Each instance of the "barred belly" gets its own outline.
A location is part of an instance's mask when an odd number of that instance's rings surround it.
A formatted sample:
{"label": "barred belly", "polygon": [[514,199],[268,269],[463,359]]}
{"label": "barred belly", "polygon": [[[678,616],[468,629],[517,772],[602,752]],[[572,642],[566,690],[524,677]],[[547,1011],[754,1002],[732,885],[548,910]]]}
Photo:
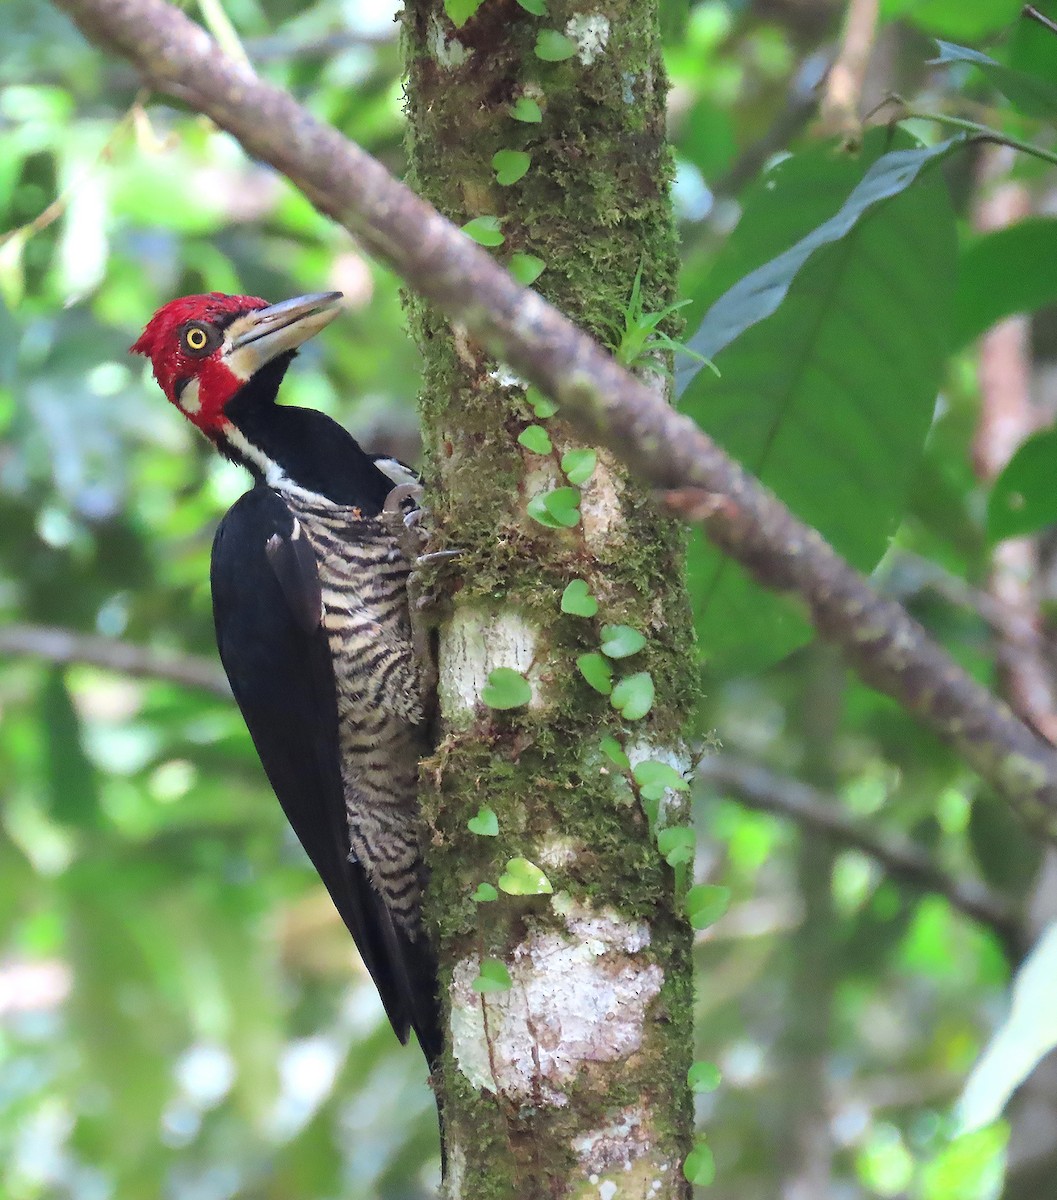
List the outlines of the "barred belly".
{"label": "barred belly", "polygon": [[420,897],[423,884],[417,792],[418,759],[427,750],[423,700],[413,649],[406,588],[411,565],[380,519],[362,517],[358,509],[334,505],[324,499],[284,496],[314,549],[322,591],[324,619],[333,659],[339,718],[339,745],[352,853],[364,867],[398,923],[413,935],[418,931]]}

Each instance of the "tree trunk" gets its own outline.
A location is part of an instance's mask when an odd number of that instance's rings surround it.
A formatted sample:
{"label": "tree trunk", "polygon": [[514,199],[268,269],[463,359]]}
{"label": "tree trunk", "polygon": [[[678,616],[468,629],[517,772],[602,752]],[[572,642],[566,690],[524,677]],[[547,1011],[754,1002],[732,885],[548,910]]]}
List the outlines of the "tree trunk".
{"label": "tree trunk", "polygon": [[[462,553],[451,573],[457,582],[440,633],[440,691],[444,738],[427,772],[422,801],[432,837],[429,915],[439,950],[451,1041],[438,1085],[444,1106],[451,1197],[687,1196],[682,1165],[690,1143],[692,1108],[686,1084],[692,1041],[691,936],[671,868],[657,849],[657,828],[687,822],[686,793],[678,787],[651,801],[619,756],[689,772],[688,723],[696,701],[693,635],[683,577],[683,537],[605,452],[576,498],[534,520],[528,503],[555,488],[569,487],[560,459],[578,444],[558,417],[539,416],[540,398],[418,300],[408,297],[410,321],[424,358],[423,424],[435,523]],[[447,18],[441,0],[411,0],[405,11],[412,185],[458,224],[483,215],[500,218],[502,262],[519,252],[544,260],[537,289],[604,342],[617,341],[639,264],[645,310],[661,310],[671,299],[677,259],[669,196],[670,159],[664,136],[666,90],[654,0],[615,0],[602,15],[550,0],[547,17],[535,17],[512,0],[488,0],[460,30]],[[630,625],[647,639],[632,656],[610,660],[614,681],[648,672],[656,691],[647,715],[622,714],[581,676],[577,656],[597,651],[604,624]],[[516,707],[485,689],[495,668],[510,668],[528,681],[532,699]],[[591,616],[562,612],[563,591],[579,578],[599,605]],[[529,154],[528,170],[512,182],[498,181],[492,157],[503,150]],[[505,181],[527,161],[517,153],[495,161]],[[546,430],[532,446],[517,441],[530,424]]]}

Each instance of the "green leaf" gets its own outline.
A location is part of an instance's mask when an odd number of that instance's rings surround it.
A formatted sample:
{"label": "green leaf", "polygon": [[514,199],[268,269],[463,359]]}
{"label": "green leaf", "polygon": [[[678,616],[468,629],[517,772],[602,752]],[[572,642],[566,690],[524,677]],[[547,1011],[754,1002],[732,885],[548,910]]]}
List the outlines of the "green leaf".
{"label": "green leaf", "polygon": [[602,630],[601,651],[612,659],[619,659],[631,656],[641,651],[646,644],[646,637],[635,629],[626,625],[603,625]]}
{"label": "green leaf", "polygon": [[661,854],[669,865],[674,867],[682,863],[687,863],[693,860],[696,844],[695,833],[691,828],[682,826],[672,826],[661,830],[658,834],[658,847]]}
{"label": "green leaf", "polygon": [[40,698],[40,728],[43,735],[42,775],[46,784],[44,795],[51,818],[58,823],[81,829],[97,828],[101,822],[100,796],[96,769],[84,750],[81,722],[66,683],[66,671],[59,666],[47,670]]}
{"label": "green leaf", "polygon": [[687,1181],[696,1186],[708,1186],[714,1182],[715,1176],[715,1165],[711,1148],[703,1141],[698,1141],[692,1150],[687,1156],[683,1166],[683,1174]]}
{"label": "green leaf", "polygon": [[509,186],[520,180],[527,172],[531,164],[531,156],[528,152],[504,149],[494,153],[491,161],[498,183],[502,186]]}
{"label": "green leaf", "polygon": [[518,437],[518,443],[533,452],[540,455],[548,455],[553,451],[553,445],[547,432],[541,425],[531,425],[522,431]]}
{"label": "green leaf", "polygon": [[[742,219],[710,274],[699,303],[720,294],[692,343],[698,350],[717,351],[723,378],[695,375],[681,405],[710,435],[861,571],[874,568],[905,511],[945,367],[948,326],[956,269],[954,219],[946,186],[938,171],[922,172],[944,152],[939,148],[878,154],[886,143],[886,131],[868,133],[862,158],[837,157],[829,146],[781,161],[745,198]],[[700,644],[714,672],[757,671],[811,636],[807,622],[788,599],[766,593],[741,567],[693,535],[688,560]]]}
{"label": "green leaf", "polygon": [[571,484],[579,486],[587,482],[594,473],[597,463],[597,452],[593,449],[572,449],[563,455],[561,461],[561,468]]}
{"label": "green leaf", "polygon": [[498,888],[509,895],[536,895],[553,893],[552,885],[542,870],[526,858],[515,857],[510,859],[504,872],[498,880]]}
{"label": "green leaf", "polygon": [[530,386],[526,391],[526,399],[532,408],[537,418],[542,420],[554,415],[558,410],[558,405],[534,386]]}
{"label": "green leaf", "polygon": [[731,894],[730,889],[724,886],[701,884],[691,888],[687,894],[685,904],[688,919],[694,929],[701,930],[715,923],[728,910]]}
{"label": "green leaf", "polygon": [[473,990],[482,994],[496,993],[509,990],[512,983],[508,968],[501,960],[494,958],[487,958],[481,962],[478,976],[472,983]]}
{"label": "green leaf", "polygon": [[979,68],[993,86],[1010,100],[1019,111],[1028,116],[1047,119],[1057,115],[1057,86],[1052,81],[1002,65],[981,52],[937,39],[940,55],[932,62],[936,64],[969,63]]}
{"label": "green leaf", "polygon": [[560,605],[562,612],[572,615],[588,618],[593,617],[597,613],[599,605],[597,600],[590,592],[588,584],[583,579],[574,579],[566,587],[562,595]]}
{"label": "green leaf", "polygon": [[517,3],[526,11],[533,15],[541,16],[546,15],[547,10],[545,0],[517,0]]}
{"label": "green leaf", "polygon": [[952,346],[962,347],[981,334],[1002,318],[1019,313],[1028,313],[1057,300],[1057,272],[1052,269],[1057,257],[1057,219],[1040,217],[1027,219],[1016,224],[978,237],[960,253]]}
{"label": "green leaf", "polygon": [[529,683],[521,673],[510,668],[499,667],[492,670],[481,694],[482,701],[490,708],[504,710],[519,708],[529,703],[532,695]]}
{"label": "green leaf", "polygon": [[[886,23],[897,17],[902,17],[925,31],[972,42],[990,33],[1003,31],[1014,21],[1022,5],[1019,0],[952,0],[881,0],[881,19]],[[929,1192],[929,1200],[937,1199]]]}
{"label": "green leaf", "polygon": [[546,265],[543,259],[527,253],[518,252],[513,254],[507,266],[510,273],[521,286],[531,286],[542,273]]}
{"label": "green leaf", "polygon": [[548,29],[539,31],[534,50],[536,56],[543,61],[556,62],[567,60],[575,54],[577,49],[577,42],[557,30]]}
{"label": "green leaf", "polygon": [[576,661],[581,674],[587,683],[595,690],[604,695],[610,695],[613,689],[612,682],[612,670],[607,660],[600,654],[596,652],[590,652],[579,656]]}
{"label": "green leaf", "polygon": [[651,799],[661,799],[667,790],[686,792],[690,786],[677,769],[668,763],[656,760],[646,760],[637,764],[633,771],[633,776],[644,797]]}
{"label": "green leaf", "polygon": [[620,680],[614,687],[610,699],[612,707],[621,713],[626,720],[639,720],[651,710],[654,698],[654,686],[652,678],[648,672],[640,672]]}
{"label": "green leaf", "polygon": [[687,1081],[689,1088],[696,1093],[708,1093],[714,1091],[719,1087],[721,1080],[721,1073],[716,1065],[707,1061],[695,1061],[688,1072]]}
{"label": "green leaf", "polygon": [[514,119],[526,123],[540,123],[542,119],[542,114],[539,104],[533,99],[523,95],[517,99],[511,108],[511,114]]}
{"label": "green leaf", "polygon": [[475,14],[484,0],[444,0],[444,9],[447,16],[457,28],[461,28]]}
{"label": "green leaf", "polygon": [[1012,986],[1010,1011],[1005,1021],[991,1039],[969,1076],[958,1105],[960,1132],[970,1132],[990,1124],[999,1118],[1013,1092],[1057,1045],[1057,1005],[1053,1002],[1057,987],[1057,922],[1051,922],[1017,971]]}
{"label": "green leaf", "polygon": [[630,762],[620,742],[614,736],[606,736],[601,740],[600,747],[604,755],[616,766],[624,771],[630,770]]}
{"label": "green leaf", "polygon": [[1057,522],[1057,429],[1050,428],[1033,435],[1020,446],[995,482],[988,500],[987,517],[987,536],[995,541],[1010,537],[1035,533]]}
{"label": "green leaf", "polygon": [[476,816],[469,819],[467,825],[469,831],[479,836],[496,837],[499,831],[498,819],[496,813],[490,807],[481,806]]}
{"label": "green leaf", "polygon": [[487,903],[492,902],[498,899],[498,891],[493,885],[487,882],[480,882],[471,898],[478,903]]}
{"label": "green leaf", "polygon": [[462,231],[479,244],[486,247],[495,247],[504,243],[505,237],[501,230],[499,217],[492,215],[482,215],[472,219],[462,226]]}
{"label": "green leaf", "polygon": [[569,486],[552,490],[535,497],[526,505],[526,512],[540,523],[552,527],[570,528],[578,524],[580,517],[579,505],[580,493],[578,489]]}

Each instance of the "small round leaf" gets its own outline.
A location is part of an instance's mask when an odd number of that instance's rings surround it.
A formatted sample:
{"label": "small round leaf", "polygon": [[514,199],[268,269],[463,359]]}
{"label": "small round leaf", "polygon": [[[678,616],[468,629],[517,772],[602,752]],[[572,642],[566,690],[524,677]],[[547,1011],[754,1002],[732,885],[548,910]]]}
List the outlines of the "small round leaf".
{"label": "small round leaf", "polygon": [[481,961],[478,977],[473,981],[472,986],[475,991],[482,994],[501,992],[509,990],[512,983],[508,968],[500,959],[489,958]]}
{"label": "small round leaf", "polygon": [[495,247],[501,245],[506,239],[501,229],[499,217],[492,215],[483,215],[472,219],[462,226],[462,231],[479,244],[486,247]]}
{"label": "small round leaf", "polygon": [[521,673],[510,668],[500,667],[491,671],[487,683],[482,690],[481,697],[484,704],[493,709],[504,710],[518,708],[528,704],[531,699],[532,694],[530,685]]}
{"label": "small round leaf", "polygon": [[444,9],[447,16],[457,28],[461,28],[477,11],[483,0],[444,0]]}
{"label": "small round leaf", "polygon": [[628,720],[639,720],[651,710],[654,698],[654,685],[649,672],[641,672],[622,679],[613,689],[610,699],[612,707],[618,711]]}
{"label": "small round leaf", "polygon": [[553,890],[552,885],[543,871],[529,860],[519,857],[510,859],[504,872],[498,880],[498,889],[511,895],[529,895],[550,894]]}
{"label": "small round leaf", "polygon": [[561,460],[561,467],[570,483],[577,486],[586,483],[594,473],[597,463],[597,454],[594,449],[573,449],[565,453]]}
{"label": "small round leaf", "polygon": [[493,885],[487,882],[481,882],[476,889],[471,898],[478,903],[485,903],[492,902],[498,899],[498,891]]}
{"label": "small round leaf", "polygon": [[560,603],[561,611],[568,614],[588,618],[593,617],[597,613],[599,605],[597,600],[590,592],[588,584],[583,579],[574,579],[565,588]]}
{"label": "small round leaf", "polygon": [[535,100],[522,95],[512,106],[511,111],[513,118],[524,123],[540,123],[542,119],[542,113],[539,105]]}
{"label": "small round leaf", "polygon": [[698,1186],[708,1186],[715,1180],[715,1164],[711,1149],[705,1142],[699,1141],[687,1157],[684,1163],[683,1169],[684,1177],[692,1184]]}
{"label": "small round leaf", "polygon": [[655,798],[661,798],[665,790],[689,791],[689,784],[675,768],[669,764],[658,760],[646,760],[635,765],[633,774],[636,782],[644,793],[648,791],[654,794]]}
{"label": "small round leaf", "polygon": [[543,61],[556,62],[567,60],[577,52],[577,43],[558,30],[546,29],[539,32],[534,50],[537,57]]}
{"label": "small round leaf", "polygon": [[703,1061],[698,1061],[693,1063],[688,1072],[687,1079],[688,1085],[694,1093],[706,1093],[714,1091],[719,1087],[721,1080],[721,1075],[717,1066],[711,1062]]}
{"label": "small round leaf", "polygon": [[526,400],[533,409],[537,419],[545,419],[555,414],[558,410],[558,405],[534,386],[530,386],[526,391]]}
{"label": "small round leaf", "polygon": [[466,826],[474,835],[493,837],[497,836],[499,831],[498,819],[496,813],[489,807],[482,805],[476,816],[469,819]]}
{"label": "small round leaf", "polygon": [[691,888],[687,894],[685,905],[688,918],[693,928],[699,930],[705,929],[719,919],[728,910],[731,894],[730,889],[726,886],[701,884]]}
{"label": "small round leaf", "polygon": [[518,283],[526,287],[531,286],[544,270],[546,265],[543,259],[527,253],[518,252],[512,255],[508,265],[508,270]]}
{"label": "small round leaf", "polygon": [[612,678],[612,669],[606,659],[595,651],[579,656],[576,661],[581,674],[587,683],[595,690],[604,695],[609,695],[613,691]]}
{"label": "small round leaf", "polygon": [[622,770],[626,771],[630,769],[630,761],[619,741],[615,737],[607,736],[602,739],[600,746],[603,753],[613,764]]}
{"label": "small round leaf", "polygon": [[689,862],[693,859],[696,843],[694,831],[688,827],[681,826],[665,828],[658,833],[658,849],[669,865],[674,867],[680,864]]}
{"label": "small round leaf", "polygon": [[547,431],[540,425],[531,425],[525,428],[518,437],[518,443],[533,452],[540,455],[547,455],[552,452],[553,446]]}
{"label": "small round leaf", "polygon": [[601,649],[608,657],[616,659],[628,657],[640,651],[646,644],[646,637],[635,629],[626,625],[605,625],[602,629]]}
{"label": "small round leaf", "polygon": [[531,156],[528,152],[506,149],[496,151],[492,158],[492,167],[495,172],[497,181],[501,186],[509,186],[521,179],[527,172],[531,164]]}
{"label": "small round leaf", "polygon": [[579,523],[580,517],[579,503],[582,498],[578,488],[570,487],[560,487],[546,493],[542,497],[543,505],[559,526],[571,528]]}

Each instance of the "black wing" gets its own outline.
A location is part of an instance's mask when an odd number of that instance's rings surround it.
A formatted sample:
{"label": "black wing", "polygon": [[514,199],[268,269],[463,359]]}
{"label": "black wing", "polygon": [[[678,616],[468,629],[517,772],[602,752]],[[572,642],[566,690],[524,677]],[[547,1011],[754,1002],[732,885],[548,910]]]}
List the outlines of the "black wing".
{"label": "black wing", "polygon": [[275,492],[260,484],[235,503],[217,530],[212,553],[211,580],[218,649],[231,686],[269,780],[290,823],[341,914],[376,985],[386,1013],[402,1042],[414,1028],[432,1069],[440,1050],[436,964],[424,936],[412,942],[396,924],[359,863],[351,858],[338,746],[336,697],[330,649],[321,622],[321,598],[314,554],[290,511]]}

